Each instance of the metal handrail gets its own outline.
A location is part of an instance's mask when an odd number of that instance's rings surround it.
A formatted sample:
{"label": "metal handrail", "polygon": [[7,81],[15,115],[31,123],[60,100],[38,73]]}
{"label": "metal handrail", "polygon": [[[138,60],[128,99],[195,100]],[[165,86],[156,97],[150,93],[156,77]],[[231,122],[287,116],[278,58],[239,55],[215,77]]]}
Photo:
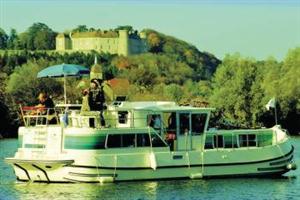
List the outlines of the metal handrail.
{"label": "metal handrail", "polygon": [[[54,108],[48,108],[32,106],[21,106],[20,104],[20,110],[22,119],[25,126],[30,126],[32,123],[32,119],[35,119],[35,121],[33,125],[48,125],[50,120],[52,120],[55,116],[57,124],[59,122],[57,114],[57,110]],[[53,112],[50,111],[54,110],[53,111]],[[52,117],[51,119],[49,118]]]}

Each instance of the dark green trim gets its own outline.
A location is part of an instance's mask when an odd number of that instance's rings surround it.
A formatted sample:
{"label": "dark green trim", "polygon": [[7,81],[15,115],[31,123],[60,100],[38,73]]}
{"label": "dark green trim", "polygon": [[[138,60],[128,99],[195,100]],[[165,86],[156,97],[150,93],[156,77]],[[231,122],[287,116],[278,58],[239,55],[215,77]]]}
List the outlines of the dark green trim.
{"label": "dark green trim", "polygon": [[27,170],[18,164],[14,163],[14,167],[15,166],[23,170],[24,171],[28,178],[28,180],[31,180],[30,176]]}
{"label": "dark green trim", "polygon": [[274,167],[261,168],[257,168],[258,171],[270,171],[277,170],[275,171],[280,170],[286,170],[287,169],[285,164],[284,166]]}
{"label": "dark green trim", "polygon": [[25,144],[25,146],[23,147],[28,148],[45,148],[45,145],[41,144]]}
{"label": "dark green trim", "polygon": [[289,158],[281,161],[275,162],[270,163],[270,166],[283,164],[284,163],[291,162],[289,161],[293,160],[293,155]]}
{"label": "dark green trim", "polygon": [[89,174],[74,172],[69,172],[69,175],[83,177],[117,177],[117,174],[100,174],[102,173],[96,174]]}
{"label": "dark green trim", "polygon": [[43,172],[46,178],[48,183],[50,183],[50,180],[46,171],[40,167],[34,164],[32,164],[32,166],[38,169]]}

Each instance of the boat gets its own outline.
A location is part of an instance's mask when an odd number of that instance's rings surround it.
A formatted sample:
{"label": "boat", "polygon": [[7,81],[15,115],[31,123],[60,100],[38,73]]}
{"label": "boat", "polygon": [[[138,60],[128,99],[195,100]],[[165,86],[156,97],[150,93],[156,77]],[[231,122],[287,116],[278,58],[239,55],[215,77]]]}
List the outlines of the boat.
{"label": "boat", "polygon": [[[42,182],[100,183],[124,181],[162,179],[174,179],[181,178],[196,179],[220,177],[259,177],[280,176],[289,171],[297,168],[293,158],[294,150],[287,132],[278,125],[271,128],[233,130],[221,130],[209,127],[209,120],[214,108],[185,106],[180,106],[173,102],[161,101],[145,102],[114,101],[107,109],[104,114],[106,123],[104,127],[100,124],[99,111],[79,112],[80,105],[69,105],[67,110],[62,106],[50,116],[49,112],[41,114],[33,114],[27,111],[25,107],[21,108],[24,126],[20,127],[18,133],[19,145],[14,157],[4,159],[13,167],[17,180],[21,181]],[[49,123],[50,119],[54,115],[58,123],[53,124]]]}

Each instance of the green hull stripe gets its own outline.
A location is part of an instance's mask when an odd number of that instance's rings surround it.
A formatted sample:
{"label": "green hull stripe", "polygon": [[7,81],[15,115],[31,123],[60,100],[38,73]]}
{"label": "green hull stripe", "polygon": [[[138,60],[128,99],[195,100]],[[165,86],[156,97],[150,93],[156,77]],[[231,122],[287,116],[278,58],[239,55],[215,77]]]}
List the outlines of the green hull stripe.
{"label": "green hull stripe", "polygon": [[41,144],[25,144],[25,148],[45,148],[45,145]]}
{"label": "green hull stripe", "polygon": [[106,135],[100,134],[102,135],[98,134],[97,135],[87,136],[66,136],[64,140],[64,148],[67,149],[84,149],[88,150],[93,149],[104,149]]}

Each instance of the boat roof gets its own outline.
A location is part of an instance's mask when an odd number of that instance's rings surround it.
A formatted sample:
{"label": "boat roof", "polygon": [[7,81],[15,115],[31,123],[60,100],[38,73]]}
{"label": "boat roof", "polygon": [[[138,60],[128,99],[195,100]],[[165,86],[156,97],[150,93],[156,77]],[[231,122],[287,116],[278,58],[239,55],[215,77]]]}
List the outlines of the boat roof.
{"label": "boat roof", "polygon": [[167,101],[151,101],[147,102],[143,101],[145,102],[123,102],[123,104],[117,107],[116,110],[124,111],[125,110],[142,110],[156,112],[176,112],[185,111],[194,112],[208,112],[216,110],[214,109],[216,108],[202,107],[182,106],[177,105],[175,102]]}

